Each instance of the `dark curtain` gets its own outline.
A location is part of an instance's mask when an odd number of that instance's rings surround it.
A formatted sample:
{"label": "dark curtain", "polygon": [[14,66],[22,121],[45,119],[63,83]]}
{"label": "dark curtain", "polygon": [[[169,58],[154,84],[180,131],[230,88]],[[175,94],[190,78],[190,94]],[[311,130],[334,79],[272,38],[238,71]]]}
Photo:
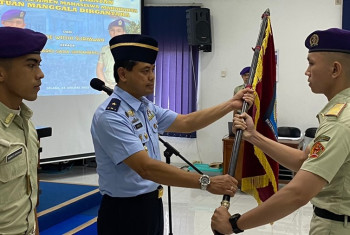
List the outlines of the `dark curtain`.
{"label": "dark curtain", "polygon": [[348,30],[350,30],[350,0],[343,0],[343,4],[342,19],[342,28]]}
{"label": "dark curtain", "polygon": [[[198,56],[199,54],[198,47],[188,45],[187,35],[186,14],[186,10],[193,7],[185,7],[144,7],[144,15],[142,33],[151,36],[157,40],[159,44],[159,51],[156,63],[156,81],[155,94],[147,97],[157,105],[164,108],[168,108],[180,114],[187,114],[196,111],[198,74]],[[165,133],[165,135],[187,137],[196,137],[196,133],[186,134]]]}

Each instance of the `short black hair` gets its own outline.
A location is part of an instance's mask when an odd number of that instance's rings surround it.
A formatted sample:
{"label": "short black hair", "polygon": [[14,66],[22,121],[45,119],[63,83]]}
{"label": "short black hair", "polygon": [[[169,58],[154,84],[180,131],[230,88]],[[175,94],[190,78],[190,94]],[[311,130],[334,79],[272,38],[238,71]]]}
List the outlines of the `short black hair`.
{"label": "short black hair", "polygon": [[132,71],[133,67],[138,63],[137,61],[129,60],[116,60],[114,66],[114,75],[116,83],[120,82],[119,81],[118,68],[120,67],[124,68],[129,71]]}

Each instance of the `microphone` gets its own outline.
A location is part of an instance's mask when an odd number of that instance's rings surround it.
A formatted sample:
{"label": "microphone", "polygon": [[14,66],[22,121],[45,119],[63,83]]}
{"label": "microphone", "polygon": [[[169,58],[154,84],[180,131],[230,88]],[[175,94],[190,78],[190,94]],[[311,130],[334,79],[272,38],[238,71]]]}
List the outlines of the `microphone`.
{"label": "microphone", "polygon": [[93,78],[90,82],[90,86],[94,89],[99,91],[103,91],[105,92],[109,95],[111,95],[113,93],[113,89],[109,88],[110,87],[105,86],[105,82],[97,78]]}

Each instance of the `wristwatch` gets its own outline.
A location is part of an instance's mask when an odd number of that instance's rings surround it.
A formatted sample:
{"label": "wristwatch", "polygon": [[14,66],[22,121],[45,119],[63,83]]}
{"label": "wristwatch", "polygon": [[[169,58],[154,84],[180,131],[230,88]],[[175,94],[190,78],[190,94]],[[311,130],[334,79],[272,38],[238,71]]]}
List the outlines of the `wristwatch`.
{"label": "wristwatch", "polygon": [[237,223],[238,219],[242,216],[238,213],[233,215],[229,218],[229,222],[231,223],[232,229],[235,234],[239,233],[244,232],[244,230],[240,230],[242,229],[238,228]]}
{"label": "wristwatch", "polygon": [[199,180],[201,187],[202,190],[206,190],[208,185],[210,184],[210,177],[207,175],[202,175],[199,179]]}

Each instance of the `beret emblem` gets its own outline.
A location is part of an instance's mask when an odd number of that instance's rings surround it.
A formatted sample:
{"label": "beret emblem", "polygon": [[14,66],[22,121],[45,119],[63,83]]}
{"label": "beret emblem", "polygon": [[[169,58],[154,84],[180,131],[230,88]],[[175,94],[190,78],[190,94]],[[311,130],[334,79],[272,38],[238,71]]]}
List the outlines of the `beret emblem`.
{"label": "beret emblem", "polygon": [[318,46],[319,40],[319,36],[317,34],[313,34],[310,38],[310,47],[313,47]]}

